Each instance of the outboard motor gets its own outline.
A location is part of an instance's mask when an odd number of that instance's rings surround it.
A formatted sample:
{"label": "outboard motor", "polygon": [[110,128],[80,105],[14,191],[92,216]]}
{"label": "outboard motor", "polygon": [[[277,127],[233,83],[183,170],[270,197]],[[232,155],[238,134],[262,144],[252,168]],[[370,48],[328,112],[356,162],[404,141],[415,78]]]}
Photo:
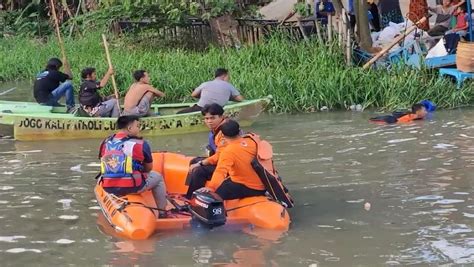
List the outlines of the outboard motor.
{"label": "outboard motor", "polygon": [[220,196],[213,192],[201,193],[203,192],[194,192],[189,204],[189,209],[195,219],[196,219],[205,225],[211,228],[223,225],[226,221],[226,213],[223,201]]}

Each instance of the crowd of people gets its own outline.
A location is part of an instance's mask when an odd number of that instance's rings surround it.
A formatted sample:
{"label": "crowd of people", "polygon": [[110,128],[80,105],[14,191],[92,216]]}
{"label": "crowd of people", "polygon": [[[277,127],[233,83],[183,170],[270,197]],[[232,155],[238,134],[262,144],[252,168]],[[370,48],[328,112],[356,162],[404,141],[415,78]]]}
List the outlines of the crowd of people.
{"label": "crowd of people", "polygon": [[[467,6],[465,0],[443,0],[439,5],[429,6],[426,4],[426,0],[412,0],[413,7],[423,9],[424,14],[427,11],[436,14],[435,24],[427,31],[428,35],[433,37],[442,36],[446,34],[455,33],[462,37],[466,36],[468,28],[468,17],[472,12],[467,11]],[[377,32],[388,25],[388,22],[399,23],[404,22],[404,17],[401,13],[400,8],[399,1],[367,0],[369,21],[373,30]],[[315,0],[315,9],[314,13],[324,26],[327,24],[329,16],[335,16],[335,9],[333,3],[329,0]],[[351,23],[351,27],[355,27],[355,15],[354,0],[347,0],[347,9]],[[385,13],[394,15],[385,18]]]}
{"label": "crowd of people", "polygon": [[[135,82],[130,86],[125,97],[123,111],[121,111],[118,100],[115,96],[102,97],[99,92],[107,83],[115,71],[109,69],[102,79],[98,80],[95,68],[89,67],[82,70],[81,75],[82,81],[79,92],[80,108],[93,117],[117,117],[118,132],[108,137],[101,143],[99,154],[102,164],[102,185],[107,192],[120,196],[132,193],[140,193],[148,190],[152,192],[159,210],[159,217],[163,218],[169,216],[165,211],[166,203],[166,186],[161,174],[152,170],[153,158],[149,143],[140,137],[140,117],[153,115],[149,109],[155,97],[165,97],[165,94],[151,85],[149,74],[144,70],[138,70],[133,73]],[[194,105],[177,113],[201,112],[204,122],[210,130],[209,135],[209,158],[197,157],[191,161],[187,180],[189,187],[186,197],[190,199],[195,191],[203,192],[214,191],[224,200],[243,198],[253,196],[265,195],[265,187],[251,164],[257,153],[257,144],[245,136],[238,123],[226,117],[223,108],[229,100],[243,101],[242,94],[229,82],[230,76],[226,69],[220,68],[215,71],[215,79],[201,84],[192,92],[191,96],[200,100]],[[34,97],[41,105],[61,106],[58,101],[64,95],[68,111],[74,110],[75,105],[71,71],[68,63],[64,64],[64,72],[60,72],[63,65],[62,61],[56,58],[48,60],[46,68],[38,75],[34,85]],[[121,177],[116,176],[117,172],[121,173]]]}

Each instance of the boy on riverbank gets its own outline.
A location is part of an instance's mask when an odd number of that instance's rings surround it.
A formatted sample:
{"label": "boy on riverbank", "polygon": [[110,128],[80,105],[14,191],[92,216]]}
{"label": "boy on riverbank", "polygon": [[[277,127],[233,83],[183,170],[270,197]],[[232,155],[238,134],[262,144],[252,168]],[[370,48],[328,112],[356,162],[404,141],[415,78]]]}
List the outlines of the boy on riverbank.
{"label": "boy on riverbank", "polygon": [[431,36],[441,36],[445,34],[449,29],[450,24],[453,14],[457,8],[465,3],[465,0],[463,0],[454,5],[452,0],[443,0],[442,5],[438,5],[434,7],[428,7],[429,11],[430,11],[438,15],[436,19],[436,25],[430,29],[427,33]]}
{"label": "boy on riverbank", "polygon": [[466,6],[464,5],[460,5],[462,6],[459,6],[454,14],[456,17],[456,23],[455,27],[451,30],[447,31],[446,34],[455,33],[462,37],[464,37],[467,33],[468,25],[469,21],[468,18],[468,14],[466,11]]}
{"label": "boy on riverbank", "polygon": [[120,111],[118,104],[118,100],[116,98],[112,98],[107,100],[104,99],[99,95],[98,90],[104,87],[107,83],[113,73],[113,69],[109,68],[107,72],[99,83],[97,80],[96,69],[89,67],[82,70],[81,75],[83,81],[80,87],[79,101],[83,109],[92,117],[119,117]]}

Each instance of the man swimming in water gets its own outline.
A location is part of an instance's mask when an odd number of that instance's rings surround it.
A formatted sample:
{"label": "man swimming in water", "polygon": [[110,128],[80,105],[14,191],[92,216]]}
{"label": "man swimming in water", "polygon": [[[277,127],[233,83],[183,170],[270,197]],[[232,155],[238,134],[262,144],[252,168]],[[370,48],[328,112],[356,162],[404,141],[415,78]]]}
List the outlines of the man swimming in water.
{"label": "man swimming in water", "polygon": [[423,120],[426,116],[428,114],[428,110],[426,106],[422,103],[417,103],[412,106],[411,111],[412,112],[406,113],[402,113],[402,114],[394,112],[392,115],[386,115],[375,117],[370,119],[370,121],[374,122],[378,122],[390,124],[397,123],[406,123],[411,122],[415,120]]}

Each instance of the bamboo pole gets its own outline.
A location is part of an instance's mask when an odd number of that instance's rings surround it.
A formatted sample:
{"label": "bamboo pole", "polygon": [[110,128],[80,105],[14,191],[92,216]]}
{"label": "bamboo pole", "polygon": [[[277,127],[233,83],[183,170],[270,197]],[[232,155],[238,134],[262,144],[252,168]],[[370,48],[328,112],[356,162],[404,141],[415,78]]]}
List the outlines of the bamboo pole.
{"label": "bamboo pole", "polygon": [[347,17],[344,7],[341,12],[342,28],[342,46],[345,47],[347,38],[348,38],[347,33],[347,28],[348,26],[347,21]]}
{"label": "bamboo pole", "polygon": [[352,48],[351,33],[350,27],[347,27],[347,32],[346,49],[346,57],[347,65],[350,66],[352,65]]}
{"label": "bamboo pole", "polygon": [[79,15],[80,7],[82,3],[82,0],[79,0],[79,2],[74,18],[70,18],[73,19],[72,25],[71,25],[69,34],[69,38],[71,38],[75,25],[76,21],[75,18]]}
{"label": "bamboo pole", "polygon": [[328,42],[331,43],[332,43],[332,36],[333,38],[332,33],[333,35],[332,28],[332,17],[330,14],[328,17],[327,29],[328,35]]}
{"label": "bamboo pole", "polygon": [[317,34],[318,41],[322,44],[323,42],[322,34],[321,33],[321,29],[319,24],[316,18],[314,21],[314,22]]}
{"label": "bamboo pole", "polygon": [[402,34],[396,38],[395,38],[393,42],[388,46],[383,49],[378,53],[370,60],[365,64],[364,63],[363,69],[367,69],[369,67],[376,61],[380,58],[393,47],[399,42],[403,39],[409,34],[417,28],[417,25],[424,23],[427,19],[428,18],[424,17],[421,19],[412,26],[409,28]]}
{"label": "bamboo pole", "polygon": [[344,46],[343,39],[343,32],[344,34],[342,20],[342,14],[340,18],[338,18],[338,41],[340,46],[342,47]]}
{"label": "bamboo pole", "polygon": [[59,44],[62,56],[63,61],[66,61],[62,63],[66,66],[67,62],[65,50],[64,45],[59,28],[59,23],[55,9],[54,0],[50,0],[51,11],[52,13],[55,25],[55,28]]}
{"label": "bamboo pole", "polygon": [[[109,51],[108,44],[106,37],[103,33],[102,36],[102,37],[106,55],[107,61],[110,69],[113,69],[113,67]],[[119,97],[118,89],[116,84],[115,77],[115,76],[112,72],[111,78],[115,96],[117,100],[117,104],[119,109],[120,114],[122,113],[120,108]]]}

